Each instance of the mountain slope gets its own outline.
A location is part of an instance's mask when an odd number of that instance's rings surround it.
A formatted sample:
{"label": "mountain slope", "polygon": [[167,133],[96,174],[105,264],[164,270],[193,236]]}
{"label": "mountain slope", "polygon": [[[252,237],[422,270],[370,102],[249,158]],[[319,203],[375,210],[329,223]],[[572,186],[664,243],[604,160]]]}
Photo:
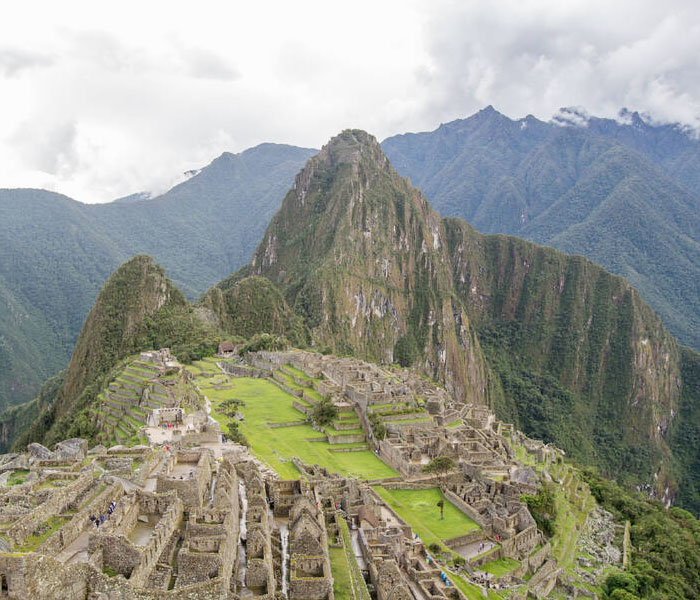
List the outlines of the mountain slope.
{"label": "mountain slope", "polygon": [[700,349],[700,189],[694,166],[700,164],[700,144],[674,126],[651,126],[632,116],[629,126],[603,119],[589,119],[584,127],[566,122],[544,123],[530,116],[515,122],[489,107],[467,119],[451,122],[430,133],[397,135],[382,142],[384,150],[400,172],[421,188],[442,214],[464,218],[482,232],[514,234],[573,253],[581,253],[627,279],[638,288],[678,339]]}
{"label": "mountain slope", "polygon": [[266,277],[280,288],[288,304],[304,319],[316,346],[381,362],[395,361],[407,346],[414,348],[418,368],[442,382],[460,400],[487,403],[529,433],[556,443],[576,458],[632,483],[656,484],[660,496],[672,497],[687,473],[686,466],[677,469],[669,447],[670,431],[682,388],[679,347],[637,292],[625,281],[580,256],[572,256],[513,237],[480,234],[461,219],[440,219],[419,192],[398,176],[372,136],[352,130],[335,137],[301,170],[248,266],[220,284],[223,291],[250,274]]}
{"label": "mountain slope", "polygon": [[297,176],[280,209],[271,222],[248,267],[239,274],[263,275],[280,287],[289,305],[304,318],[316,344],[339,353],[352,353],[377,362],[392,362],[396,343],[407,337],[420,348],[423,368],[460,396],[476,401],[483,396],[486,383],[484,362],[467,316],[451,294],[452,282],[442,222],[420,193],[398,176],[374,138],[361,131],[347,130],[332,140]]}
{"label": "mountain slope", "polygon": [[110,371],[122,359],[141,350],[170,346],[176,352],[189,350],[202,344],[214,347],[214,331],[197,318],[185,297],[166,276],[162,267],[155,265],[152,258],[147,256],[136,256],[119,267],[106,282],[88,316],[82,329],[60,388],[56,389],[50,402],[46,403],[34,424],[20,435],[15,443],[22,445],[32,441],[51,442],[75,435],[81,435],[91,428],[85,413],[80,413],[97,395]]}
{"label": "mountain slope", "polygon": [[40,190],[0,190],[0,359],[0,409],[29,400],[36,394],[42,381],[66,366],[84,320],[107,276],[123,262],[138,252],[148,253],[166,267],[181,288],[191,297],[195,297],[248,260],[270,217],[277,208],[294,175],[315,151],[283,145],[264,144],[236,155],[225,153],[196,175],[160,197],[145,201],[104,205],[84,205],[61,195]]}

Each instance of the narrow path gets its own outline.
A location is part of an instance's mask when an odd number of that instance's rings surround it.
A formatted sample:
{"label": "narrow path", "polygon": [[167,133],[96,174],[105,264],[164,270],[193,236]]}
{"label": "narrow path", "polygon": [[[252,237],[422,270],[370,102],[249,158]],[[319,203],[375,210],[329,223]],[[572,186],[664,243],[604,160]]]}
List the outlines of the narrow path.
{"label": "narrow path", "polygon": [[84,531],[79,537],[56,556],[57,560],[62,563],[67,564],[78,562],[87,562],[88,554],[89,531]]}

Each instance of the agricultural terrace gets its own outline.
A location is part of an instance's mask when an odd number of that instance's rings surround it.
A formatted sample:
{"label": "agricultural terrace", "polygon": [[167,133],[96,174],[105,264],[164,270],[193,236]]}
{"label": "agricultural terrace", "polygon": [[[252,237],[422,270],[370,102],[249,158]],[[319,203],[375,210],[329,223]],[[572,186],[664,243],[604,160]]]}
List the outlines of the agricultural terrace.
{"label": "agricultural terrace", "polygon": [[[443,542],[448,539],[459,537],[479,529],[479,525],[445,498],[439,488],[419,490],[388,489],[381,486],[372,486],[379,495],[418,535],[426,546],[436,542],[447,551],[449,551]],[[437,505],[440,500],[444,500],[444,519],[440,519],[440,509]]]}
{"label": "agricultural terrace", "polygon": [[[211,401],[212,417],[218,421],[225,432],[227,418],[217,410],[223,401],[229,398],[237,398],[245,403],[241,410],[245,418],[240,427],[255,455],[270,466],[284,479],[297,479],[301,474],[291,461],[293,456],[308,464],[317,464],[341,475],[365,479],[379,479],[396,476],[396,472],[377,457],[366,443],[342,444],[329,444],[325,435],[304,422],[306,416],[295,408],[292,403],[295,398],[270,381],[263,379],[229,377],[218,369],[215,359],[206,359],[195,363],[187,368],[195,375],[197,386]],[[291,424],[283,427],[273,427],[280,424]]]}

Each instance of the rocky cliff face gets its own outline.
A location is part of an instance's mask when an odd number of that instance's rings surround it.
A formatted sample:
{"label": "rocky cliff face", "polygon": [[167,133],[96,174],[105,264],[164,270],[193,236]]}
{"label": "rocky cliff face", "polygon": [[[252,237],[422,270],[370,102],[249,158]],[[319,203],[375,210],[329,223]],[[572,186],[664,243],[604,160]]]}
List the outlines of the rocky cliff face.
{"label": "rocky cliff face", "polygon": [[454,297],[451,269],[442,220],[429,206],[423,196],[396,173],[374,138],[363,132],[352,130],[337,135],[299,174],[244,273],[263,275],[279,286],[291,307],[304,318],[315,344],[338,353],[351,353],[376,362],[393,362],[397,341],[408,336],[420,347],[420,365],[426,372],[443,382],[460,399],[477,402],[483,399],[486,386],[485,364],[470,321],[459,300]]}
{"label": "rocky cliff face", "polygon": [[678,345],[632,286],[582,257],[570,256],[517,238],[500,235],[484,236],[459,219],[442,219],[430,207],[422,194],[396,173],[374,138],[361,131],[346,131],[330,141],[299,174],[247,267],[232,277],[232,282],[252,273],[266,277],[279,287],[291,307],[306,320],[314,345],[380,362],[396,362],[399,348],[407,339],[417,350],[419,368],[444,383],[457,399],[490,404],[532,435],[557,443],[574,456],[635,482],[651,482],[669,497],[674,493],[675,479],[669,474],[670,452],[664,437],[676,411],[681,386]]}

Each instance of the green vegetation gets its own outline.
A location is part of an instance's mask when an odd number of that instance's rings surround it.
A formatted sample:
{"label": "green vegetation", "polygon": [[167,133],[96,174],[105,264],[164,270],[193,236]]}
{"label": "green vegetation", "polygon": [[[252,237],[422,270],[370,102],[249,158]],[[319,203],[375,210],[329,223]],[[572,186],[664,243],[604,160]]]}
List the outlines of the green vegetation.
{"label": "green vegetation", "polygon": [[[340,474],[372,479],[396,476],[396,472],[385,464],[370,450],[346,452],[331,452],[345,448],[357,448],[358,444],[329,444],[325,434],[321,434],[306,423],[282,427],[271,427],[270,424],[298,423],[305,420],[305,415],[293,407],[294,398],[274,384],[264,379],[238,378],[230,379],[230,389],[216,389],[209,378],[197,377],[196,383],[212,402],[212,416],[225,426],[227,419],[220,411],[221,404],[228,398],[235,397],[245,402],[242,412],[245,418],[240,424],[240,429],[255,454],[286,479],[297,478],[300,474],[290,459],[296,457],[308,464],[318,464]],[[192,372],[196,375],[198,366],[207,369],[207,362],[198,362],[193,364]]]}
{"label": "green vegetation", "polygon": [[371,411],[368,416],[369,423],[372,430],[373,437],[380,441],[385,438],[387,433],[386,426],[378,414]]}
{"label": "green vegetation", "polygon": [[[464,593],[468,600],[483,600],[484,596],[483,597],[481,588],[467,581],[462,577],[450,572],[449,579]],[[488,600],[492,600],[502,598],[493,591],[489,590],[487,596]]]}
{"label": "green vegetation", "polygon": [[[341,575],[347,583],[343,593],[349,598],[356,600],[370,600],[370,595],[365,581],[356,559],[352,545],[349,531],[346,520],[342,517],[338,516],[338,524],[343,544],[343,550],[346,566],[346,573],[343,572],[342,565],[340,568]],[[334,571],[334,577],[336,572]]]}
{"label": "green vegetation", "polygon": [[[295,347],[304,347],[308,342],[308,335],[303,326],[301,318],[290,309],[280,291],[267,279],[253,275],[234,282],[223,290],[219,287],[211,288],[203,298],[200,304],[212,311],[218,321],[220,328],[230,334],[248,339],[260,334],[268,334],[275,337],[288,339]],[[269,347],[260,347],[266,350],[273,349]]]}
{"label": "green vegetation", "polygon": [[20,469],[12,472],[8,479],[7,484],[11,486],[22,484],[26,482],[26,477],[29,473],[29,470]]}
{"label": "green vegetation", "polygon": [[348,562],[344,548],[340,547],[329,547],[329,554],[331,566],[331,570],[333,575],[333,586],[334,598],[341,600],[354,600],[353,590],[350,577]]}
{"label": "green vegetation", "polygon": [[583,474],[590,486],[591,492],[602,506],[613,513],[617,522],[630,521],[632,550],[630,558],[631,565],[626,573],[610,575],[604,586],[609,598],[630,598],[615,590],[620,589],[637,598],[651,599],[662,598],[676,600],[700,597],[700,522],[685,510],[678,508],[664,509],[659,503],[646,500],[640,493],[628,491],[596,474],[591,470],[586,470]]}
{"label": "green vegetation", "polygon": [[[329,396],[314,405],[311,414],[311,420],[318,428],[324,428],[332,424],[333,421],[337,419],[339,411]],[[358,433],[362,433],[362,429],[349,430]],[[329,430],[329,436],[336,433]],[[344,433],[348,431],[345,429]]]}
{"label": "green vegetation", "polygon": [[512,571],[521,565],[518,561],[510,558],[503,558],[485,563],[478,569],[490,573],[496,577],[499,577]]}
{"label": "green vegetation", "polygon": [[467,119],[445,124],[434,132],[396,136],[383,141],[383,149],[402,174],[419,187],[442,215],[463,218],[481,232],[513,234],[573,254],[583,254],[613,272],[622,275],[641,292],[670,329],[682,341],[700,350],[700,215],[697,198],[700,192],[698,144],[677,131],[670,140],[669,127],[631,126],[604,119],[591,119],[585,128],[563,127],[529,118],[528,128],[519,120],[511,120],[489,107]]}
{"label": "green vegetation", "polygon": [[137,252],[153,255],[191,300],[247,261],[298,170],[317,151],[278,144],[263,144],[239,154],[224,153],[195,176],[154,200],[87,205],[49,191],[24,189],[0,190],[0,256],[4,257],[0,269],[0,359],[0,411],[13,404],[29,401],[36,396],[42,382],[67,366],[82,324],[108,275]]}
{"label": "green vegetation", "polygon": [[554,484],[546,484],[541,487],[536,495],[525,495],[521,496],[521,500],[526,503],[539,529],[549,537],[552,537],[555,533],[555,524],[557,517],[557,508],[555,500],[555,488]]}
{"label": "green vegetation", "polygon": [[678,414],[672,423],[669,434],[670,444],[675,460],[675,470],[678,480],[678,496],[676,500],[677,504],[693,512],[696,516],[700,516],[700,353],[681,347],[681,377],[683,383],[678,405]]}
{"label": "green vegetation", "polygon": [[288,349],[290,345],[289,341],[284,336],[277,336],[267,333],[260,333],[255,335],[241,348],[240,353],[242,355],[249,352],[268,351],[279,351]]}
{"label": "green vegetation", "polygon": [[216,409],[227,418],[225,431],[230,439],[235,442],[244,445],[248,445],[247,440],[240,430],[239,420],[241,416],[241,407],[245,406],[245,402],[237,398],[229,397],[221,402]]}
{"label": "green vegetation", "polygon": [[96,435],[95,422],[89,412],[106,384],[116,378],[120,369],[120,361],[141,350],[164,347],[170,347],[175,354],[186,361],[216,351],[216,332],[198,319],[182,293],[166,278],[162,268],[154,264],[149,256],[136,256],[122,266],[109,278],[90,313],[81,332],[70,364],[65,376],[65,383],[51,404],[45,407],[34,424],[15,441],[15,446],[20,447],[31,441],[39,441],[48,444],[70,437],[84,437],[91,439]]}
{"label": "green vegetation", "polygon": [[[422,468],[422,472],[430,474],[436,475],[442,487],[446,484],[446,475],[456,467],[456,463],[451,458],[444,456],[440,456],[433,459],[426,465]],[[444,518],[445,499],[441,497],[436,504],[440,509],[440,516],[441,520]]]}
{"label": "green vegetation", "polygon": [[402,367],[410,367],[420,355],[420,353],[415,338],[411,333],[410,335],[402,336],[396,343],[394,349],[394,360]]}
{"label": "green vegetation", "polygon": [[[445,499],[439,488],[434,488],[423,490],[412,490],[388,489],[381,486],[372,487],[388,505],[392,507],[400,517],[406,521],[419,536],[426,546],[436,542],[445,552],[449,551],[442,541],[464,535],[479,528],[475,522],[451,503]],[[444,502],[444,519],[435,508],[440,501]]]}

